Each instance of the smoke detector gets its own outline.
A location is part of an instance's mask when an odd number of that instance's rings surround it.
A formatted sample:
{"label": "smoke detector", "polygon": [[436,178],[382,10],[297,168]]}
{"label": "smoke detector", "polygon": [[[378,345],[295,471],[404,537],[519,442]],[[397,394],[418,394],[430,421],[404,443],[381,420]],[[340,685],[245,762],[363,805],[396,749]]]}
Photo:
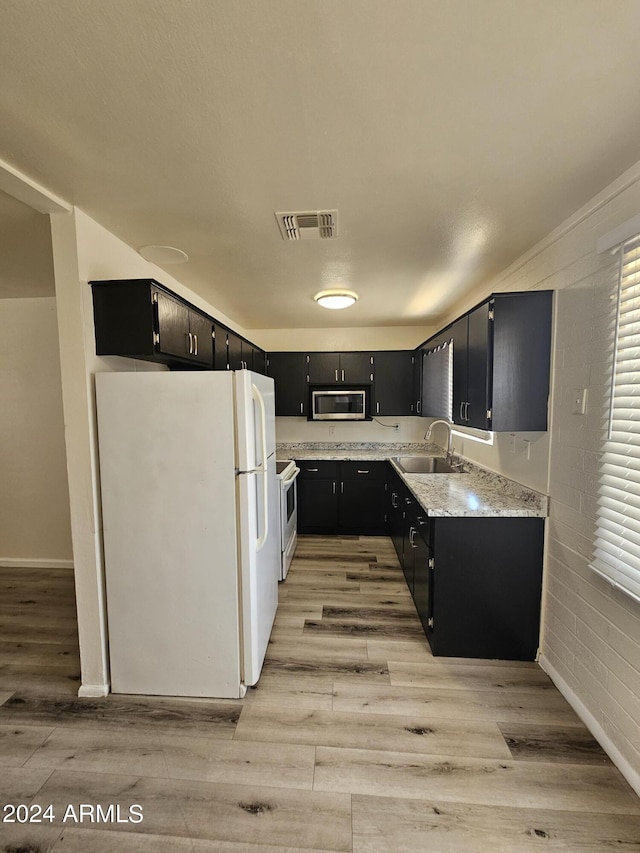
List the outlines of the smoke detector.
{"label": "smoke detector", "polygon": [[276,212],[275,215],[283,240],[332,239],[337,238],[338,214],[337,210],[331,211],[291,212]]}

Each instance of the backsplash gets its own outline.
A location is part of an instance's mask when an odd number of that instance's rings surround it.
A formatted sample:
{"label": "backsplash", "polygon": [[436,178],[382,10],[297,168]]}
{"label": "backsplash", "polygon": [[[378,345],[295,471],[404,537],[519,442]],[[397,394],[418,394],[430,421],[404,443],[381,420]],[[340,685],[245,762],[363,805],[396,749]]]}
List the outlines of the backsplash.
{"label": "backsplash", "polygon": [[[474,462],[484,469],[494,472],[542,493],[548,493],[548,456],[549,438],[548,433],[493,433],[491,442],[479,441],[473,437],[453,433],[453,451],[464,459]],[[365,422],[313,422],[303,418],[281,417],[276,419],[276,439],[279,444],[326,443],[331,447],[343,443],[356,443],[415,444],[425,449],[425,434],[431,419],[416,417],[383,417]],[[446,441],[446,431],[441,427],[434,434],[435,441]],[[399,424],[395,430],[393,424]]]}

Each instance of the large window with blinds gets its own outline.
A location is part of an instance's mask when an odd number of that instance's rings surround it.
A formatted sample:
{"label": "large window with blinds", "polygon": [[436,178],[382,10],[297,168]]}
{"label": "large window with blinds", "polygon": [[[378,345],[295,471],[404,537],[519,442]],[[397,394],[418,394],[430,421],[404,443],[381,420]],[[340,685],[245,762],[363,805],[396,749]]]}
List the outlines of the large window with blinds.
{"label": "large window with blinds", "polygon": [[614,359],[607,440],[604,445],[600,470],[599,493],[596,535],[592,569],[640,603],[640,234],[622,245],[615,331]]}

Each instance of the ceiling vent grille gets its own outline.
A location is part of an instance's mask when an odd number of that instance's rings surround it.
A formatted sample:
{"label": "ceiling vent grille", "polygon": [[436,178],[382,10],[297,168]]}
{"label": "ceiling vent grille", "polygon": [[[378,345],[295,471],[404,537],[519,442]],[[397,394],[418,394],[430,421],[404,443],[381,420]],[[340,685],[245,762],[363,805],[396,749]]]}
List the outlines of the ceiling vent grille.
{"label": "ceiling vent grille", "polygon": [[283,240],[334,239],[338,237],[338,213],[336,209],[332,211],[293,212],[276,212],[275,214]]}

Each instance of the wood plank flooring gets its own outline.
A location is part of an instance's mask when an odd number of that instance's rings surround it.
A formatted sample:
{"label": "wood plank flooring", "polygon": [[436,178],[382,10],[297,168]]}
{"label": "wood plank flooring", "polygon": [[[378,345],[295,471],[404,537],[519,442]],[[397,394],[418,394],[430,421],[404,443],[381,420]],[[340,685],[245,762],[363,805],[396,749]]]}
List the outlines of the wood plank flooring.
{"label": "wood plank flooring", "polygon": [[[160,853],[297,853],[417,853],[514,853],[554,848],[572,852],[640,849],[640,801],[544,673],[536,664],[432,657],[389,540],[383,538],[302,536],[288,579],[280,588],[280,604],[261,680],[241,701],[110,696],[103,700],[77,698],[79,666],[72,574],[66,570],[0,569],[0,804],[52,806],[54,821],[0,824],[0,853],[117,853],[133,851]],[[132,804],[142,807],[142,822],[130,822]]]}

